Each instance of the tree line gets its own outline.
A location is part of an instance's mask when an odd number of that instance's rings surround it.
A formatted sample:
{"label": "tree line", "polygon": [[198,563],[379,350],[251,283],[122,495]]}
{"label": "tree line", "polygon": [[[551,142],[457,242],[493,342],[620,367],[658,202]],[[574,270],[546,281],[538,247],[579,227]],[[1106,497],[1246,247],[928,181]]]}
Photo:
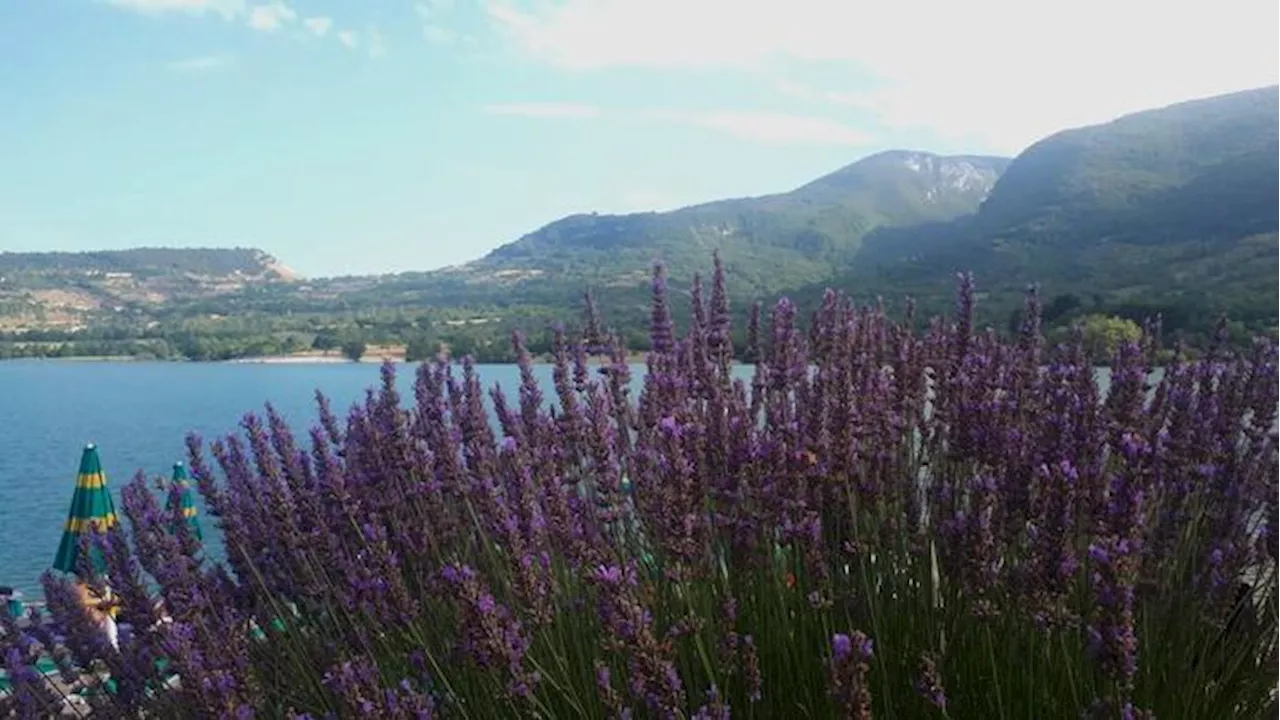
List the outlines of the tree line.
{"label": "tree line", "polygon": [[[189,315],[172,308],[165,320],[145,322],[138,318],[114,319],[75,330],[51,329],[0,333],[0,358],[126,357],[163,360],[218,361],[319,351],[358,360],[370,346],[402,346],[409,361],[421,361],[446,351],[454,357],[471,356],[479,363],[514,362],[510,333],[519,329],[525,336],[527,349],[537,358],[551,355],[554,324],[561,323],[575,333],[583,322],[578,311],[519,304],[504,307],[480,306],[469,308],[372,308],[350,312],[272,313],[261,309],[242,316]],[[1149,318],[1160,317],[1167,344],[1180,341],[1192,349],[1209,344],[1222,313],[1202,298],[1115,302],[1097,295],[1062,293],[1044,299],[1042,323],[1051,342],[1063,338],[1072,326],[1082,325],[1090,342],[1104,349],[1131,335]],[[630,291],[600,297],[601,314],[631,352],[648,352],[648,311],[642,294]],[[1240,348],[1256,335],[1275,335],[1274,307],[1268,312],[1244,304],[1226,325],[1229,343]],[[978,322],[1004,334],[1015,333],[1021,322],[1021,299],[1006,293],[989,296],[979,305]],[[917,308],[917,323],[950,311],[949,306],[926,296]],[[749,306],[735,307],[736,334],[734,341],[741,357],[746,345],[745,330]],[[805,315],[817,307],[819,297],[796,297]],[[899,318],[903,315],[902,302],[887,304],[885,311]]]}

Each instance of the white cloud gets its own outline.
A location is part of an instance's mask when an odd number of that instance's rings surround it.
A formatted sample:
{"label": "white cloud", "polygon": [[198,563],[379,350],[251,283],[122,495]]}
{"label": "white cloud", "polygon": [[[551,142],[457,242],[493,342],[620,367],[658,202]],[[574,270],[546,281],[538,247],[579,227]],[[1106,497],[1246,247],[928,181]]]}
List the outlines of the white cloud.
{"label": "white cloud", "polygon": [[207,55],[188,58],[169,63],[167,67],[174,72],[186,73],[211,71],[229,65],[234,60],[228,55]]}
{"label": "white cloud", "polygon": [[424,37],[430,44],[441,46],[446,46],[454,44],[458,39],[458,32],[443,26],[429,23],[424,25],[423,30]]}
{"label": "white cloud", "polygon": [[775,82],[774,87],[779,92],[794,97],[805,100],[811,100],[820,95],[815,90],[808,86],[787,80],[782,80]]}
{"label": "white cloud", "polygon": [[184,12],[197,15],[209,12],[220,14],[226,19],[232,19],[244,11],[245,7],[245,0],[106,0],[110,4],[117,7],[142,13],[155,14],[170,12]]}
{"label": "white cloud", "polygon": [[593,118],[598,116],[602,113],[597,106],[579,103],[559,102],[529,102],[527,103],[493,104],[483,107],[486,113],[494,115],[506,115],[536,118],[567,119],[578,119]]}
{"label": "white cloud", "polygon": [[1280,77],[1274,49],[1278,7],[1274,0],[1225,0],[1209,10],[1205,4],[1130,0],[1120,3],[1092,0],[1052,4],[1019,0],[975,0],[965,3],[912,0],[872,5],[845,0],[574,0],[519,9],[504,0],[489,0],[489,18],[520,50],[541,61],[572,71],[636,66],[657,69],[732,68],[774,72],[802,61],[832,61],[848,65],[850,77],[870,77],[872,83],[815,90],[832,102],[859,90],[844,103],[872,112],[887,125],[916,127],[1013,151],[1055,129],[1106,120],[1123,113],[1195,97],[1275,83]]}
{"label": "white cloud", "polygon": [[324,37],[332,27],[333,21],[331,18],[322,16],[306,18],[302,23],[318,37]]}
{"label": "white cloud", "polygon": [[268,4],[255,6],[250,11],[248,23],[254,29],[268,32],[273,31],[288,23],[295,21],[297,17],[297,13],[280,0],[274,0]]}
{"label": "white cloud", "polygon": [[650,118],[693,125],[725,132],[741,139],[772,144],[818,144],[860,146],[875,142],[875,135],[829,118],[781,113],[736,111],[690,112],[682,111],[656,110],[645,113]]}
{"label": "white cloud", "polygon": [[387,47],[379,30],[375,28],[371,28],[369,32],[369,48],[368,52],[370,57],[377,58],[385,57],[388,53]]}
{"label": "white cloud", "polygon": [[355,48],[358,44],[358,36],[354,31],[348,30],[343,30],[336,33],[340,41],[349,48]]}

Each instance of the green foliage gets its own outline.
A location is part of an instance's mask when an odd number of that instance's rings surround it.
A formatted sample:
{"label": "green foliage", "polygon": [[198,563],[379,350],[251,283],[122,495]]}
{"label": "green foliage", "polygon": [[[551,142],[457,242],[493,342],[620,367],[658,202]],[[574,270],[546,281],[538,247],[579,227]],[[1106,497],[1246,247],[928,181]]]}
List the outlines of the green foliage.
{"label": "green foliage", "polygon": [[0,360],[31,358],[115,358],[124,357],[145,360],[149,359],[162,360],[173,359],[174,353],[173,349],[164,339],[138,340],[86,340],[55,342],[17,342],[0,340]]}
{"label": "green foliage", "polygon": [[273,258],[260,250],[249,248],[136,248],[127,250],[83,252],[0,252],[0,276],[11,276],[33,273],[129,273],[221,275],[242,274],[257,275],[266,271],[276,262]]}
{"label": "green foliage", "polygon": [[367,350],[367,346],[363,341],[357,340],[352,340],[342,344],[341,351],[345,357],[354,362],[361,361]]}
{"label": "green foliage", "polygon": [[1074,294],[1067,293],[1055,296],[1042,310],[1042,322],[1053,323],[1067,316],[1082,307],[1082,300]]}
{"label": "green foliage", "polygon": [[[937,308],[949,301],[956,271],[973,271],[988,297],[986,321],[1002,328],[1026,284],[1039,283],[1045,296],[1055,298],[1046,309],[1046,323],[1062,323],[1087,310],[1134,320],[1160,315],[1170,337],[1203,344],[1220,314],[1227,314],[1255,333],[1271,333],[1277,322],[1277,203],[1280,169],[1277,159],[1280,92],[1271,87],[1134,114],[1104,125],[1066,131],[1038,142],[1013,161],[977,214],[941,224],[877,230],[868,236],[851,269],[837,284],[861,292],[916,296],[924,307]],[[821,288],[813,287],[801,294],[815,295]]]}
{"label": "green foliage", "polygon": [[435,358],[440,350],[440,343],[429,335],[420,335],[409,340],[406,344],[406,360],[410,362],[415,362],[428,361]]}
{"label": "green foliage", "polygon": [[[864,234],[875,228],[945,220],[974,211],[1008,161],[999,157],[942,157],[924,153],[893,151],[871,156],[788,193],[708,203],[664,213],[640,213],[623,216],[588,214],[567,217],[500,248],[468,267],[473,276],[510,278],[516,288],[532,283],[515,281],[523,272],[545,284],[572,280],[575,300],[584,285],[629,286],[647,283],[647,270],[654,258],[662,258],[677,281],[687,281],[714,248],[720,250],[734,284],[740,289],[769,294],[827,277],[852,259]],[[957,174],[967,178],[967,182],[953,182]]]}
{"label": "green foliage", "polygon": [[316,350],[327,351],[338,348],[341,344],[341,341],[329,331],[322,331],[314,336],[311,347]]}
{"label": "green foliage", "polygon": [[1121,343],[1138,341],[1142,336],[1142,328],[1135,322],[1122,318],[1098,314],[1093,314],[1082,319],[1081,324],[1085,346],[1094,358],[1112,358]]}

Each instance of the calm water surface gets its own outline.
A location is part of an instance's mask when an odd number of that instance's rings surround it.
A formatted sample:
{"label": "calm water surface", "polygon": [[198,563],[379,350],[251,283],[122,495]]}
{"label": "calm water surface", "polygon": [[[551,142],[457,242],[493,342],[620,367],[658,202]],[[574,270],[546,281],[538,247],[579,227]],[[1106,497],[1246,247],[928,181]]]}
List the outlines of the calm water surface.
{"label": "calm water surface", "polygon": [[[366,364],[303,365],[20,361],[0,363],[0,584],[19,588],[30,598],[39,597],[39,575],[52,564],[68,512],[81,450],[87,442],[97,443],[113,494],[120,511],[119,489],[140,469],[150,476],[169,475],[173,462],[185,459],[185,434],[194,430],[209,439],[232,432],[246,412],[259,410],[269,401],[302,433],[317,420],[313,392],[321,388],[339,413],[363,397],[365,389],[379,384],[378,366]],[[486,388],[499,381],[508,392],[516,388],[520,379],[514,366],[478,366]],[[401,366],[398,379],[402,394],[412,401],[413,366]],[[550,366],[537,368],[550,391]],[[207,535],[214,530],[212,519],[202,524]]]}

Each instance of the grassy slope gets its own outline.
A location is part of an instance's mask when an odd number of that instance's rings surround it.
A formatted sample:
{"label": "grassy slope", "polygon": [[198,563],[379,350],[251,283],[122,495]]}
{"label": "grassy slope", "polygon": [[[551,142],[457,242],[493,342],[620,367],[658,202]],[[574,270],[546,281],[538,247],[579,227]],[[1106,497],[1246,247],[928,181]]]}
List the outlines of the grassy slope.
{"label": "grassy slope", "polygon": [[833,275],[835,270],[852,260],[864,235],[877,227],[908,225],[949,219],[975,210],[1007,163],[1003,158],[945,157],[896,151],[874,155],[792,191],[768,196],[718,201],[668,212],[624,215],[575,215],[555,222],[497,250],[467,267],[473,276],[518,270],[543,272],[539,279],[623,287],[645,282],[654,258],[664,259],[675,278],[687,278],[696,270],[705,268],[712,250],[720,250],[739,285],[770,293]]}
{"label": "grassy slope", "polygon": [[1277,297],[1277,149],[1277,89],[1273,87],[1186,103],[1130,115],[1104,125],[1065,131],[1038,142],[1013,161],[976,215],[930,226],[880,230],[869,236],[857,258],[857,268],[838,283],[881,291],[909,292],[926,297],[950,297],[956,270],[974,270],[982,286],[998,294],[1018,293],[1028,282],[1042,283],[1047,294],[1069,292],[1100,296],[1109,303],[1142,302],[1153,306],[1202,303],[1237,314],[1267,306],[1274,316]]}

